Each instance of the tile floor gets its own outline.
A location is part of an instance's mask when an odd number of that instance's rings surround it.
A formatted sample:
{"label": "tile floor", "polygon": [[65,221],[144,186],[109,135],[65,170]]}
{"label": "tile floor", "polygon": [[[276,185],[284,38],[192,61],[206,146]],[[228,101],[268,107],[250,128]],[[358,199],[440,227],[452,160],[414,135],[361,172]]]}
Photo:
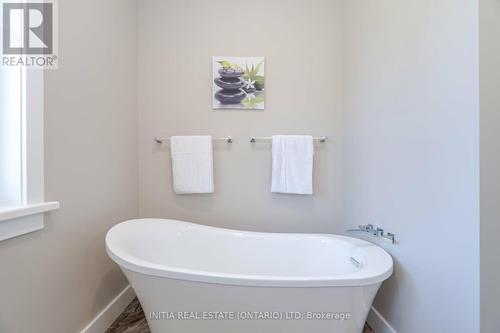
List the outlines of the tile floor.
{"label": "tile floor", "polygon": [[[150,333],[144,313],[140,304],[136,297],[127,307],[119,317],[115,321],[106,331],[105,333]],[[366,326],[363,333],[374,333],[370,327]]]}

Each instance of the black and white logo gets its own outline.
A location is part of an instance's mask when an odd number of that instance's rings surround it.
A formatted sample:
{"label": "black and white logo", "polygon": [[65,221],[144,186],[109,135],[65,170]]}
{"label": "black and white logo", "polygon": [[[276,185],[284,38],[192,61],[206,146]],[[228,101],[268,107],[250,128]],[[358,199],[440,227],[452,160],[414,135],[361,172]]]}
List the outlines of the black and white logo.
{"label": "black and white logo", "polygon": [[2,2],[2,53],[3,57],[2,62],[2,66],[53,67],[53,63],[57,57],[55,55],[56,48],[55,39],[55,4],[53,0],[48,0],[42,1],[32,0],[32,2],[18,2],[6,1]]}

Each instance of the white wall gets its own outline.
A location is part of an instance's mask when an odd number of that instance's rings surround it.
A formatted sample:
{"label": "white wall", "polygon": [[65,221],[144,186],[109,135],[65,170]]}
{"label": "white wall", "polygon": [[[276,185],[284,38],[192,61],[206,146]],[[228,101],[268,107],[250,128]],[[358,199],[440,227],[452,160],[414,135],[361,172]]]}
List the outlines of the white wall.
{"label": "white wall", "polygon": [[500,250],[499,238],[500,234],[500,208],[498,204],[500,196],[500,178],[498,174],[500,167],[500,95],[498,89],[500,85],[500,2],[496,0],[480,0],[480,58],[481,138],[481,332],[487,333],[499,331],[500,325],[500,317],[498,313],[498,301],[500,297],[500,269],[497,264]]}
{"label": "white wall", "polygon": [[[341,108],[341,1],[319,0],[266,1],[222,0],[215,3],[202,0],[177,1],[150,0],[139,2],[138,13],[139,69],[138,74],[140,194],[140,216],[177,218],[206,224],[236,228],[269,231],[335,231],[340,194],[339,145],[333,142],[339,139],[339,120]],[[311,197],[270,194],[271,152],[270,143],[250,144],[247,139],[252,135],[265,136],[282,133],[329,135],[332,141],[318,146],[315,158],[315,195]],[[218,142],[214,151],[215,174],[215,195],[176,196],[172,191],[169,148],[168,144],[158,149],[152,140],[155,135],[169,136],[191,134],[231,135],[236,138],[233,147]],[[212,96],[212,59],[213,55],[232,56],[266,56],[266,111],[213,111],[211,106]]]}
{"label": "white wall", "polygon": [[45,230],[0,243],[0,332],[70,333],[79,331],[86,325],[128,284],[119,269],[104,253],[104,235],[114,223],[137,216],[137,140],[136,85],[135,0],[85,0],[60,0],[60,69],[46,71],[45,88],[45,168],[46,200],[61,200],[61,209],[47,216]]}
{"label": "white wall", "polygon": [[384,284],[375,302],[375,307],[399,333],[443,332],[475,333],[479,331],[479,266],[478,141],[478,18],[477,1],[461,0],[350,0],[344,2],[345,101],[344,120],[344,203],[343,219],[350,226],[371,221],[396,234],[399,242],[396,246],[380,243],[395,257],[395,275]]}

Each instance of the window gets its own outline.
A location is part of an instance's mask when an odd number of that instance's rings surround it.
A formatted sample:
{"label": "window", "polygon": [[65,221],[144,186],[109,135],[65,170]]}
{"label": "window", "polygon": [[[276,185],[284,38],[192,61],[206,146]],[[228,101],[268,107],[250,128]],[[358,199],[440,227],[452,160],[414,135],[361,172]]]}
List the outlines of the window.
{"label": "window", "polygon": [[0,164],[0,210],[8,207],[19,206],[22,201],[22,195],[21,191],[22,187],[22,134],[21,130],[22,120],[22,98],[21,94],[22,88],[22,71],[17,68],[2,69],[0,80]]}
{"label": "window", "polygon": [[43,228],[43,213],[59,208],[59,202],[44,202],[43,163],[43,70],[39,69],[1,68],[0,73],[0,241]]}

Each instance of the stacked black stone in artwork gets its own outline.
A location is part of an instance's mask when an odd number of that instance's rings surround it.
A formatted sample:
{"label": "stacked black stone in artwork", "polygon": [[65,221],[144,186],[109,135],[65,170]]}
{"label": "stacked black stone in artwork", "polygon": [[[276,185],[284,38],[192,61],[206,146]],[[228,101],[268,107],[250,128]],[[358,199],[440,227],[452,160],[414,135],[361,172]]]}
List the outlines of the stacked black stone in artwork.
{"label": "stacked black stone in artwork", "polygon": [[215,78],[214,81],[217,86],[222,88],[215,93],[215,98],[222,104],[239,104],[246,96],[246,92],[242,89],[245,85],[245,80],[241,77],[244,75],[244,71],[240,69],[222,69],[224,68],[218,70],[220,77]]}

